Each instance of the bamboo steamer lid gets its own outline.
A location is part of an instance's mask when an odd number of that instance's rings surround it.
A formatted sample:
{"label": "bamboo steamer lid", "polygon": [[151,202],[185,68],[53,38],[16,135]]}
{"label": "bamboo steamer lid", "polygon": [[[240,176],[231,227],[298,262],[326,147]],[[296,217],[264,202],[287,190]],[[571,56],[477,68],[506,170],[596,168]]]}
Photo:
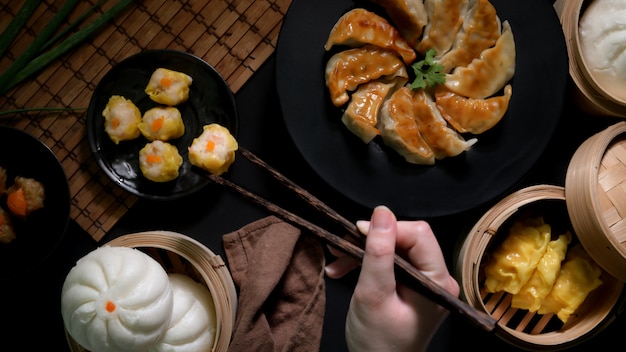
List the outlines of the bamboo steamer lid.
{"label": "bamboo steamer lid", "polygon": [[580,48],[579,23],[580,18],[586,7],[592,0],[558,0],[554,2],[554,7],[560,19],[565,37],[569,60],[569,70],[570,76],[575,86],[572,93],[574,100],[579,107],[589,114],[619,117],[626,117],[626,102],[614,96],[600,85],[591,73],[586,64]]}
{"label": "bamboo steamer lid", "polygon": [[[217,321],[216,336],[211,351],[224,352],[228,350],[233,331],[237,307],[237,295],[235,286],[229,271],[221,257],[214,253],[201,243],[185,235],[169,231],[149,231],[124,235],[110,241],[105,245],[129,247],[138,249],[149,255],[162,265],[168,273],[179,273],[184,274],[203,284],[209,289],[214,301]],[[88,351],[78,344],[66,331],[66,338],[71,351],[76,352],[83,352]]]}
{"label": "bamboo steamer lid", "polygon": [[623,282],[626,282],[626,122],[620,122],[589,138],[578,148],[570,162],[566,176],[565,187],[567,191],[566,203],[570,218],[581,242],[587,251],[598,263],[605,270]]}
{"label": "bamboo steamer lid", "polygon": [[[538,209],[544,214],[552,213],[554,217],[567,218],[565,199],[565,188],[548,185],[536,185],[517,191],[504,198],[482,216],[470,232],[460,248],[455,267],[455,273],[461,285],[461,297],[472,306],[489,314],[496,319],[499,329],[495,330],[498,337],[519,348],[538,351],[555,351],[572,347],[591,337],[609,324],[618,312],[623,295],[624,283],[612,276],[604,273],[602,277],[603,284],[591,293],[573,315],[564,324],[553,314],[542,315],[510,306],[512,295],[504,292],[488,293],[483,288],[484,275],[482,269],[489,252],[503,239],[501,229],[515,217],[529,208]],[[553,218],[545,223],[553,223]]]}

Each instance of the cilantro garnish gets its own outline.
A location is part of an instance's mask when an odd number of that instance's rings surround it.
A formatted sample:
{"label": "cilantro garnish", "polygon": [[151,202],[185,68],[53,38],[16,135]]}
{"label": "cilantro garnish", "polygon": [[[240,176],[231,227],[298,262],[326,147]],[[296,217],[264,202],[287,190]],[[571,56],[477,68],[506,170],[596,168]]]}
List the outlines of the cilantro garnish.
{"label": "cilantro garnish", "polygon": [[445,68],[441,65],[433,60],[437,52],[433,49],[429,49],[426,53],[425,57],[423,60],[416,62],[411,65],[415,74],[415,79],[410,86],[410,89],[415,90],[420,88],[433,87],[439,84],[443,84],[445,81],[445,74],[440,72]]}

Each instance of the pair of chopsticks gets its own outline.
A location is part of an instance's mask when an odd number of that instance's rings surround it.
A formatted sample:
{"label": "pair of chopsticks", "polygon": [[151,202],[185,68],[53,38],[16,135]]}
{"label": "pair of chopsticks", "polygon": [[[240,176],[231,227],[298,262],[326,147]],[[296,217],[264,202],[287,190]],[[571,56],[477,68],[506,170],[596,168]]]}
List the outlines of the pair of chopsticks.
{"label": "pair of chopsticks", "polygon": [[[454,313],[461,315],[479,327],[489,332],[496,328],[496,320],[491,316],[472,307],[446,291],[436,284],[403,258],[396,254],[394,261],[396,269],[396,279],[400,282],[427,297],[434,302]],[[253,202],[285,220],[309,230],[313,234],[335,248],[344,252],[359,261],[363,260],[364,250],[355,244],[320,227],[298,216],[251,192],[227,179],[194,166],[193,168],[196,172],[218,184],[229,188],[245,198]],[[277,180],[295,193],[316,209],[326,215],[339,224],[351,235],[357,239],[364,239],[364,235],[359,232],[355,223],[349,221],[310,193],[297,185],[248,150],[239,146],[238,152],[245,158],[268,172]]]}

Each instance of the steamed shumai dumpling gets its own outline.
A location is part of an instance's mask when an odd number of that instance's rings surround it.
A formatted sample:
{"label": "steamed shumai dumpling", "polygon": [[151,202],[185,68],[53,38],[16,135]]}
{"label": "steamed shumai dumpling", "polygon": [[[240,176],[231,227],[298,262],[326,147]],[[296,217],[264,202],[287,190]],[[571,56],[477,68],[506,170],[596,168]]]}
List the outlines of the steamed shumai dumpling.
{"label": "steamed shumai dumpling", "polygon": [[120,141],[131,140],[139,137],[141,133],[138,126],[142,118],[140,110],[137,107],[132,101],[122,96],[116,95],[110,96],[110,98],[102,113],[105,120],[104,123],[106,133],[115,144],[119,144]]}
{"label": "steamed shumai dumpling", "polygon": [[178,138],[184,135],[185,127],[180,111],[174,107],[166,106],[168,107],[155,107],[150,109],[145,112],[142,118],[142,122],[138,126],[143,136],[149,140],[159,140],[166,141]]}
{"label": "steamed shumai dumpling", "polygon": [[188,276],[177,273],[170,273],[169,277],[173,293],[173,309],[169,327],[160,340],[151,348],[148,352],[198,352],[211,351],[216,337],[217,318],[213,298],[207,287],[195,281]]}
{"label": "steamed shumai dumpling", "polygon": [[78,344],[92,352],[109,351],[145,351],[159,340],[169,326],[173,305],[173,296],[170,281],[166,272],[156,260],[139,250],[127,247],[102,246],[82,257],[69,272],[62,286],[61,303],[62,318],[67,331]]}
{"label": "steamed shumai dumpling", "polygon": [[170,143],[159,140],[155,140],[145,145],[139,152],[139,162],[140,168],[144,176],[150,180],[157,182],[167,182],[176,179],[179,174],[179,170],[183,162],[183,160],[176,147]]}
{"label": "steamed shumai dumpling", "polygon": [[199,167],[216,175],[220,175],[226,172],[235,159],[235,152],[238,148],[238,143],[227,128],[216,123],[203,126],[203,131],[201,135],[194,139],[191,145],[188,149],[190,163],[195,166]]}
{"label": "steamed shumai dumpling", "polygon": [[189,89],[192,82],[192,77],[184,73],[164,68],[157,68],[153,73],[145,89],[145,93],[150,97],[150,99],[160,104],[174,106],[187,101],[189,94]]}

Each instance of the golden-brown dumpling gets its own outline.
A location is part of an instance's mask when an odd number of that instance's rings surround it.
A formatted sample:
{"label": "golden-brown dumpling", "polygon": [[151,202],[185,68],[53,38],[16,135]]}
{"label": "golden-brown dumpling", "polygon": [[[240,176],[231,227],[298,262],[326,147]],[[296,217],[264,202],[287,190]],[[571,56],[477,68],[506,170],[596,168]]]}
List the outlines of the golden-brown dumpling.
{"label": "golden-brown dumpling", "polygon": [[449,72],[456,67],[461,66],[463,67],[468,65],[486,49],[494,45],[501,33],[501,24],[494,7],[489,0],[470,0],[469,9],[463,21],[463,25],[456,37],[452,47],[449,51],[437,61],[444,66],[443,72]]}
{"label": "golden-brown dumpling", "polygon": [[334,45],[345,45],[353,47],[358,47],[368,44],[392,50],[398,53],[406,64],[411,64],[416,58],[416,54],[404,37],[384,18],[373,12],[360,8],[355,8],[342,16],[336,23],[331,31],[324,49],[328,50]]}
{"label": "golden-brown dumpling", "polygon": [[424,29],[423,36],[416,49],[424,56],[429,49],[434,49],[436,53],[435,57],[440,57],[449,51],[463,22],[463,18],[467,12],[468,6],[468,0],[424,0],[424,4],[428,15],[429,20]]}
{"label": "golden-brown dumpling", "polygon": [[411,90],[405,86],[394,92],[389,99],[384,102],[381,110],[380,119],[381,132],[384,143],[391,147],[397,152],[404,157],[407,162],[417,164],[431,165],[435,163],[435,156],[431,148],[422,137],[415,119],[414,114]]}
{"label": "golden-brown dumpling", "polygon": [[373,0],[371,1],[382,6],[393,23],[400,32],[407,40],[414,49],[417,45],[422,35],[424,28],[428,21],[427,14],[424,5],[423,0]]}
{"label": "golden-brown dumpling", "polygon": [[487,292],[495,292],[504,291],[513,294],[517,294],[523,286],[527,283],[545,252],[551,239],[551,228],[549,224],[545,224],[542,218],[519,220],[514,222],[504,240],[492,253],[490,260],[485,266],[485,288]]}
{"label": "golden-brown dumpling", "polygon": [[371,81],[360,86],[352,95],[348,105],[342,116],[342,123],[354,134],[367,144],[377,136],[380,135],[380,131],[377,127],[380,109],[384,101],[396,85],[394,82],[389,83],[377,80]]}
{"label": "golden-brown dumpling", "polygon": [[145,89],[145,93],[150,97],[150,99],[160,104],[174,106],[182,103],[188,100],[190,86],[192,83],[192,77],[184,73],[164,68],[157,68],[153,73]]}
{"label": "golden-brown dumpling", "polygon": [[235,153],[238,148],[238,142],[227,128],[216,123],[203,126],[203,131],[200,136],[196,137],[188,148],[189,154],[189,160],[192,165],[199,167],[216,175],[220,175],[226,172],[235,160]]}
{"label": "golden-brown dumpling", "polygon": [[148,179],[155,182],[166,182],[171,181],[177,178],[179,174],[179,170],[183,162],[183,160],[176,147],[168,142],[164,142],[159,140],[155,140],[145,145],[139,152],[139,164],[143,175]]}
{"label": "golden-brown dumpling", "polygon": [[380,131],[377,127],[378,119],[380,108],[388,93],[393,85],[377,81],[372,81],[360,86],[352,96],[351,100],[343,114],[341,120],[348,130],[361,139],[361,141],[367,144],[377,136],[380,135]]}
{"label": "golden-brown dumpling", "polygon": [[572,239],[571,234],[568,232],[555,239],[550,241],[546,250],[531,277],[528,281],[517,294],[513,295],[511,302],[511,307],[528,310],[535,313],[540,307],[544,299],[550,292],[556,279],[559,274],[562,262],[566,255],[568,246]]}
{"label": "golden-brown dumpling", "polygon": [[332,56],[327,63],[325,73],[325,79],[333,104],[338,107],[348,102],[349,98],[348,91],[354,91],[361,84],[387,76],[394,77],[402,72],[407,73],[403,62],[394,51],[387,49],[379,48],[371,45],[367,45],[359,48],[348,49],[337,53]]}
{"label": "golden-brown dumpling", "polygon": [[116,95],[110,96],[110,98],[102,113],[105,120],[104,125],[105,131],[113,142],[117,144],[122,141],[131,140],[139,137],[141,133],[138,126],[142,118],[140,110],[137,107],[132,101],[122,96]]}
{"label": "golden-brown dumpling", "polygon": [[559,274],[550,293],[546,297],[538,311],[539,314],[555,313],[561,321],[565,323],[569,318],[584,301],[590,293],[602,284],[601,276],[602,272],[598,265],[585,251],[579,244],[569,250],[563,263]]}
{"label": "golden-brown dumpling", "polygon": [[476,138],[466,140],[458,133],[450,127],[442,116],[431,96],[430,98],[422,88],[413,92],[413,107],[416,121],[420,132],[422,136],[434,152],[436,159],[442,159],[458,155],[470,149],[471,146],[477,142]]}
{"label": "golden-brown dumpling", "polygon": [[479,58],[474,59],[467,67],[458,67],[454,69],[452,73],[446,75],[445,86],[451,90],[459,94],[467,97],[480,99],[491,96],[500,90],[513,76],[515,72],[515,61],[516,55],[515,44],[513,34],[509,23],[506,20],[503,24],[503,29],[502,34],[494,46],[483,51]]}
{"label": "golden-brown dumpling", "polygon": [[460,133],[465,133],[480,134],[490,129],[500,121],[508,109],[510,99],[512,95],[512,88],[510,84],[505,87],[503,96],[496,96],[485,99],[476,99],[464,97],[447,89],[443,86],[438,86],[435,91],[436,104],[443,117],[448,121],[448,123]]}
{"label": "golden-brown dumpling", "polygon": [[150,140],[159,140],[166,141],[178,138],[184,135],[185,127],[180,111],[174,107],[169,106],[165,107],[155,107],[148,110],[143,114],[142,121],[138,126],[143,136]]}

